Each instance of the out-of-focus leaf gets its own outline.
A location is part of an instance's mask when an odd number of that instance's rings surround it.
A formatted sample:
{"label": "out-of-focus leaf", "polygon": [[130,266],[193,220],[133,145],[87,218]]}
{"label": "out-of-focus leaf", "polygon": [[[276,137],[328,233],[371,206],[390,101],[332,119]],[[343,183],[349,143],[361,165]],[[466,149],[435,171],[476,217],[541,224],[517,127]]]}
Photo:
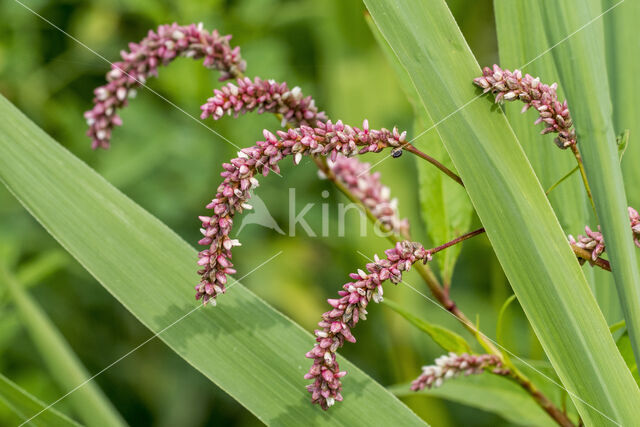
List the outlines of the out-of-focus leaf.
{"label": "out-of-focus leaf", "polygon": [[[63,336],[43,311],[8,271],[0,264],[0,280],[9,290],[23,324],[29,333],[42,359],[63,393],[73,389],[88,380],[90,376]],[[118,426],[126,424],[107,398],[93,381],[90,381],[71,393],[68,397],[75,411],[81,418],[85,424],[92,426]]]}
{"label": "out-of-focus leaf", "polygon": [[[602,18],[607,12],[600,0],[542,0],[534,3],[538,7],[543,18],[543,22],[552,43],[557,43],[562,40],[551,52],[554,56],[564,90],[567,97],[577,132],[578,144],[592,191],[599,221],[607,246],[607,251],[620,302],[636,357],[640,361],[640,273],[636,251],[629,228],[628,204],[623,181],[612,118],[612,107],[608,79]],[[637,118],[624,127],[631,129]],[[634,184],[629,190],[636,190]]]}
{"label": "out-of-focus leaf", "polygon": [[520,386],[505,378],[487,373],[477,375],[461,376],[447,380],[441,387],[414,392],[410,390],[410,384],[392,385],[389,389],[398,396],[409,396],[417,393],[441,398],[496,414],[508,421],[517,425],[536,426],[549,426],[556,425],[553,421]]}
{"label": "out-of-focus leaf", "polygon": [[457,353],[468,353],[472,350],[466,340],[456,333],[444,327],[434,324],[414,315],[396,303],[385,298],[383,303],[403,317],[419,329],[427,334],[441,347],[446,351]]}
{"label": "out-of-focus leaf", "polygon": [[267,424],[299,425],[301,419],[310,424],[348,425],[381,423],[385,424],[424,425],[422,421],[397,399],[351,363],[341,358],[341,367],[350,373],[344,380],[344,400],[325,412],[310,404],[303,377],[310,363],[303,355],[313,346],[313,336],[271,307],[235,281],[230,282],[229,291],[215,308],[202,309],[193,298],[193,285],[199,281],[195,266],[197,252],[167,227],[108,183],[85,164],[63,148],[30,121],[4,98],[0,98],[0,179],[42,225],[110,292],[146,326],[178,354]]}
{"label": "out-of-focus leaf", "polygon": [[[45,404],[30,394],[8,379],[4,375],[0,374],[0,404],[4,404],[13,412],[17,415],[21,421],[25,421],[30,418],[32,414],[42,411],[46,406]],[[31,426],[53,426],[57,427],[76,426],[80,425],[60,412],[53,408],[44,411],[41,416],[28,423]]]}
{"label": "out-of-focus leaf", "polygon": [[504,345],[503,333],[505,313],[509,306],[516,298],[515,294],[507,298],[500,309],[498,316],[497,324],[496,329],[496,340],[499,345]]}
{"label": "out-of-focus leaf", "polygon": [[[426,227],[427,233],[434,245],[439,245],[452,240],[468,231],[471,223],[473,212],[473,207],[465,190],[438,169],[421,158],[415,157],[419,180],[419,194],[421,206],[421,215]],[[433,126],[433,121],[424,107],[409,76],[368,14],[367,21],[378,43],[395,72],[407,98],[413,107],[415,115],[414,128],[414,135],[418,135]],[[456,170],[437,132],[427,132],[413,142],[415,146],[439,161],[452,171]],[[437,261],[443,281],[446,285],[450,285],[456,261],[463,245],[456,245],[435,256]]]}
{"label": "out-of-focus leaf", "polygon": [[20,266],[16,274],[16,279],[22,286],[27,287],[34,285],[60,269],[64,268],[69,262],[70,258],[66,253],[60,250],[55,250],[57,251],[48,252],[41,254],[34,259]]}
{"label": "out-of-focus leaf", "polygon": [[481,71],[443,0],[390,2],[383,0],[364,0],[374,20],[411,77],[428,112],[438,126],[437,130],[458,170],[494,250],[518,299],[549,359],[571,396],[586,424],[601,424],[615,420],[623,424],[634,423],[640,416],[640,392],[617,349],[591,291],[538,180],[503,113],[491,108],[493,101],[479,96],[480,91],[471,82]]}
{"label": "out-of-focus leaf", "polygon": [[640,386],[640,376],[638,371],[638,367],[635,360],[631,343],[629,336],[627,332],[624,332],[618,339],[616,343],[618,348],[635,380]]}

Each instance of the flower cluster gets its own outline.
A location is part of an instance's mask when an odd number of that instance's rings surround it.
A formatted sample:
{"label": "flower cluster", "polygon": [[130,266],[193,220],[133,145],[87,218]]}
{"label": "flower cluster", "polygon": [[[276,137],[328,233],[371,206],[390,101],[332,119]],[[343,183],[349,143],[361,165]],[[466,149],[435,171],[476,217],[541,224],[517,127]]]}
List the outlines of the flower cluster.
{"label": "flower cluster", "polygon": [[318,324],[321,329],[315,330],[316,343],[313,349],[306,354],[307,358],[313,359],[313,363],[305,378],[314,382],[306,387],[312,396],[312,402],[318,404],[325,410],[337,401],[342,401],[340,378],[347,374],[340,370],[335,353],[346,341],[356,342],[350,330],[361,320],[365,320],[367,313],[366,308],[370,301],[381,302],[383,293],[382,284],[386,279],[397,285],[402,279],[402,271],[408,271],[415,262],[421,261],[425,263],[431,259],[431,253],[418,243],[406,241],[396,243],[395,247],[385,251],[386,258],[380,259],[376,254],[374,261],[366,265],[367,272],[360,270],[349,275],[354,281],[345,284],[339,294],[340,298],[327,300],[333,309],[323,314],[322,319]]}
{"label": "flower cluster", "polygon": [[226,80],[240,75],[246,66],[242,59],[238,47],[231,48],[229,42],[231,35],[219,35],[215,30],[210,33],[203,29],[202,24],[181,26],[175,23],[170,25],[161,25],[156,32],[151,31],[140,43],[129,43],[129,51],[121,51],[122,61],[114,63],[106,76],[108,83],[95,89],[94,107],[84,114],[89,126],[87,134],[92,140],[93,148],[108,148],[113,127],[123,124],[115,110],[127,106],[127,98],[135,96],[135,89],[144,84],[149,77],[156,76],[160,65],[166,65],[179,56],[197,59],[204,58],[204,66],[219,70],[221,74],[220,80]]}
{"label": "flower cluster", "polygon": [[328,165],[335,177],[343,183],[355,197],[359,199],[371,212],[378,220],[383,227],[405,237],[409,231],[409,223],[407,218],[400,219],[397,207],[397,199],[390,199],[390,189],[380,182],[380,172],[369,173],[371,168],[369,163],[364,163],[355,158],[350,158],[338,156],[335,161],[329,161]]}
{"label": "flower cluster", "polygon": [[265,176],[272,170],[279,173],[278,163],[285,157],[292,154],[295,165],[299,163],[303,155],[320,155],[329,156],[334,162],[339,155],[348,156],[370,152],[378,152],[387,147],[396,147],[402,145],[406,139],[406,132],[401,133],[395,128],[391,131],[386,129],[378,130],[369,129],[368,123],[365,119],[362,129],[345,125],[340,120],[336,123],[319,121],[315,128],[304,126],[286,131],[278,131],[277,136],[264,129],[265,141],[258,141],[255,146],[242,149],[234,159],[223,165],[224,171],[220,174],[224,179],[218,188],[216,196],[206,207],[214,211],[212,216],[200,216],[203,237],[198,244],[210,246],[199,254],[199,265],[203,267],[199,272],[202,277],[201,281],[196,287],[196,297],[206,303],[215,299],[217,295],[225,291],[226,275],[233,274],[231,259],[231,250],[233,246],[239,245],[239,241],[229,238],[235,214],[252,207],[247,203],[251,190],[259,185],[255,175],[261,173]]}
{"label": "flower cluster", "polygon": [[[591,258],[595,261],[605,250],[605,245],[603,236],[600,230],[600,226],[598,226],[598,231],[592,231],[589,226],[585,226],[585,230],[586,236],[580,234],[577,239],[570,235],[568,237],[570,243],[580,248],[585,249],[591,252]],[[634,208],[628,206],[629,217],[635,245],[640,248],[640,216]]]}
{"label": "flower cluster", "polygon": [[257,77],[253,80],[246,77],[237,79],[236,84],[228,83],[220,89],[215,89],[213,97],[209,98],[205,104],[201,107],[202,111],[201,118],[205,119],[211,116],[215,121],[227,114],[236,117],[240,114],[256,110],[259,114],[267,112],[281,115],[283,128],[287,123],[296,126],[304,125],[311,126],[318,121],[326,121],[328,116],[323,112],[319,112],[311,96],[304,97],[299,86],[289,90],[286,82],[278,83],[273,80],[263,80]]}
{"label": "flower cluster", "polygon": [[539,115],[536,124],[544,122],[546,126],[541,133],[546,134],[552,132],[559,133],[554,142],[561,148],[565,149],[576,144],[576,136],[566,100],[562,102],[558,101],[557,88],[557,82],[549,86],[540,82],[539,77],[535,78],[527,74],[523,77],[522,72],[518,70],[511,71],[501,69],[498,65],[494,65],[492,69],[486,66],[483,70],[483,76],[474,79],[474,83],[484,89],[484,92],[491,92],[496,94],[495,103],[502,101],[511,101],[519,99],[525,103],[522,113],[533,107],[538,111]]}
{"label": "flower cluster", "polygon": [[434,365],[423,366],[423,370],[420,376],[412,382],[411,390],[416,391],[427,389],[440,387],[445,380],[455,377],[462,373],[466,375],[477,374],[483,373],[488,368],[492,368],[492,371],[497,374],[505,375],[508,372],[502,368],[502,364],[498,356],[492,354],[470,355],[465,353],[458,355],[452,352],[436,359]]}

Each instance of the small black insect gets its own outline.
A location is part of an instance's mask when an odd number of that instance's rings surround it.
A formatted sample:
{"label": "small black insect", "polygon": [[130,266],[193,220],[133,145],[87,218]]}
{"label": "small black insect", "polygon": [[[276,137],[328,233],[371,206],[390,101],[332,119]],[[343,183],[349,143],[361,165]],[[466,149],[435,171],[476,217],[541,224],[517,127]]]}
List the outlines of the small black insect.
{"label": "small black insect", "polygon": [[394,148],[391,153],[393,158],[397,158],[401,156],[403,152],[402,148]]}

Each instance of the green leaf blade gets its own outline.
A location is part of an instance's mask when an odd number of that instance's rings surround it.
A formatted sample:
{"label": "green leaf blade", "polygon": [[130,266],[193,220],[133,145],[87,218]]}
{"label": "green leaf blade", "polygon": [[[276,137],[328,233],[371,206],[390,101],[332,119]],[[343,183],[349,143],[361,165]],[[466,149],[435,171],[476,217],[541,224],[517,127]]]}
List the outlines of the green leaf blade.
{"label": "green leaf blade", "polygon": [[[627,202],[612,119],[612,110],[604,48],[603,16],[612,12],[616,5],[603,9],[600,0],[560,1],[536,2],[545,18],[544,23],[550,35],[556,40],[565,40],[552,51],[556,61],[578,136],[578,145],[592,190],[599,220],[605,238],[607,251],[624,315],[636,356],[636,360],[640,360],[640,271],[630,229]],[[584,91],[589,87],[588,96]]]}
{"label": "green leaf blade", "polygon": [[241,285],[231,280],[228,292],[215,308],[199,308],[199,303],[194,300],[193,285],[198,282],[195,264],[197,252],[166,226],[125,196],[39,129],[5,99],[0,97],[0,179],[42,225],[119,301],[173,350],[267,424],[299,425],[301,419],[310,424],[353,425],[357,423],[419,425],[425,424],[403,404],[354,365],[340,357],[341,367],[350,373],[344,380],[344,400],[325,412],[311,404],[304,377],[310,362],[304,355],[313,345],[313,336],[271,307]]}
{"label": "green leaf blade", "polygon": [[430,115],[438,125],[438,131],[467,188],[468,192],[501,264],[525,312],[560,378],[569,391],[584,421],[588,424],[602,424],[614,419],[622,423],[630,423],[639,418],[640,394],[609,334],[607,326],[562,230],[527,159],[501,111],[491,111],[492,100],[479,98],[478,91],[472,84],[472,79],[480,74],[480,70],[444,2],[439,0],[426,3],[416,0],[394,3],[381,0],[364,0],[374,20],[408,71]]}

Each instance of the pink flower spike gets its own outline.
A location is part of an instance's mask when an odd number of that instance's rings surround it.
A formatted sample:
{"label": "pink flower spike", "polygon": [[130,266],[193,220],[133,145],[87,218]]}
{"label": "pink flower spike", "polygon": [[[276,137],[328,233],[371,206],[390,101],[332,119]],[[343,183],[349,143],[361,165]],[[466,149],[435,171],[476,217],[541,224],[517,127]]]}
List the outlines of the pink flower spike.
{"label": "pink flower spike", "polygon": [[520,70],[509,71],[494,64],[493,69],[486,67],[482,70],[484,76],[474,79],[474,83],[486,92],[490,91],[495,94],[495,102],[522,100],[525,104],[521,112],[525,112],[531,107],[535,108],[541,116],[536,120],[536,125],[544,121],[548,126],[540,133],[544,134],[554,132],[558,134],[554,141],[560,149],[565,149],[577,143],[576,136],[567,106],[567,101],[559,102],[557,94],[557,83],[553,83],[551,86],[541,83],[539,78],[534,78],[528,74],[523,76]]}
{"label": "pink flower spike", "polygon": [[[264,134],[265,141],[258,141],[255,146],[243,149],[242,154],[223,165],[223,182],[218,188],[218,192],[207,208],[213,210],[213,215],[199,218],[208,218],[208,225],[203,220],[204,236],[211,239],[208,250],[211,258],[217,262],[201,264],[204,268],[199,270],[203,283],[217,284],[217,273],[231,266],[231,248],[224,244],[229,238],[232,227],[232,220],[236,213],[242,212],[251,196],[250,190],[257,185],[256,174],[265,174],[270,170],[278,171],[278,162],[290,155],[317,155],[332,156],[356,154],[359,147],[369,143],[362,140],[364,134],[359,128],[346,127],[342,124],[318,121],[316,128],[304,126],[283,132],[277,132],[277,136],[265,129]],[[378,151],[400,143],[401,133],[396,136],[390,131],[381,130],[372,132],[366,136],[368,140],[373,138],[378,144]],[[380,212],[381,217],[396,211],[383,208]],[[196,294],[200,295],[205,292],[204,286],[198,286]],[[381,201],[383,189],[381,185],[370,191],[380,191]],[[399,227],[405,226],[402,221],[390,220]],[[205,302],[215,299],[219,292],[214,292]],[[252,186],[242,185],[248,180]]]}
{"label": "pink flower spike", "polygon": [[[356,274],[360,279],[357,283],[349,282],[344,285],[340,295],[345,295],[338,301],[343,301],[343,305],[323,314],[322,320],[319,324],[323,329],[316,331],[316,343],[313,349],[307,353],[306,357],[313,359],[313,363],[305,377],[314,382],[306,387],[311,394],[312,403],[320,405],[322,409],[326,410],[336,402],[342,400],[341,390],[342,386],[340,378],[347,374],[340,370],[336,357],[338,349],[343,346],[345,341],[356,342],[351,330],[361,320],[366,319],[367,312],[366,307],[372,299],[376,302],[381,302],[382,296],[377,292],[380,287],[379,281],[373,279],[381,276],[382,272],[394,268],[401,263],[409,265],[427,258],[429,254],[420,243],[404,241],[399,243],[393,248],[386,251],[387,255],[392,254],[397,261],[389,262],[390,258],[382,259],[376,257],[369,275],[361,270]],[[400,277],[402,272],[398,269]]]}
{"label": "pink flower spike", "polygon": [[232,115],[236,117],[247,112],[256,111],[260,114],[265,113],[272,113],[281,115],[283,120],[282,126],[289,124],[296,127],[303,125],[312,126],[318,121],[326,121],[328,116],[323,112],[319,112],[312,97],[304,97],[299,87],[289,89],[286,83],[278,83],[272,80],[263,80],[257,77],[252,81],[247,78],[237,79],[236,84],[230,83],[220,89],[214,90],[214,96],[208,99],[206,103],[201,106],[202,111],[201,118],[212,117],[215,121],[226,115]]}
{"label": "pink flower spike", "polygon": [[411,390],[414,391],[439,387],[446,380],[462,374],[467,375],[483,373],[487,369],[492,369],[493,373],[504,375],[508,374],[508,370],[502,369],[502,364],[498,356],[492,354],[472,355],[466,354],[458,355],[454,353],[449,353],[448,355],[444,355],[435,360],[435,365],[423,366],[421,375],[417,379],[412,382]]}
{"label": "pink flower spike", "polygon": [[148,78],[157,76],[159,66],[166,66],[178,57],[186,57],[196,59],[204,58],[203,66],[221,71],[220,81],[239,76],[246,67],[237,47],[232,49],[229,44],[230,36],[220,36],[216,30],[210,33],[203,29],[201,25],[194,24],[183,26],[174,23],[159,26],[156,32],[149,31],[147,37],[138,43],[129,43],[129,51],[121,51],[122,61],[114,63],[111,70],[106,74],[107,83],[94,91],[94,107],[83,114],[89,126],[87,134],[92,140],[92,148],[109,148],[111,132],[114,127],[123,124],[117,113],[118,110],[128,105],[128,98],[133,98],[137,88],[145,84]]}

